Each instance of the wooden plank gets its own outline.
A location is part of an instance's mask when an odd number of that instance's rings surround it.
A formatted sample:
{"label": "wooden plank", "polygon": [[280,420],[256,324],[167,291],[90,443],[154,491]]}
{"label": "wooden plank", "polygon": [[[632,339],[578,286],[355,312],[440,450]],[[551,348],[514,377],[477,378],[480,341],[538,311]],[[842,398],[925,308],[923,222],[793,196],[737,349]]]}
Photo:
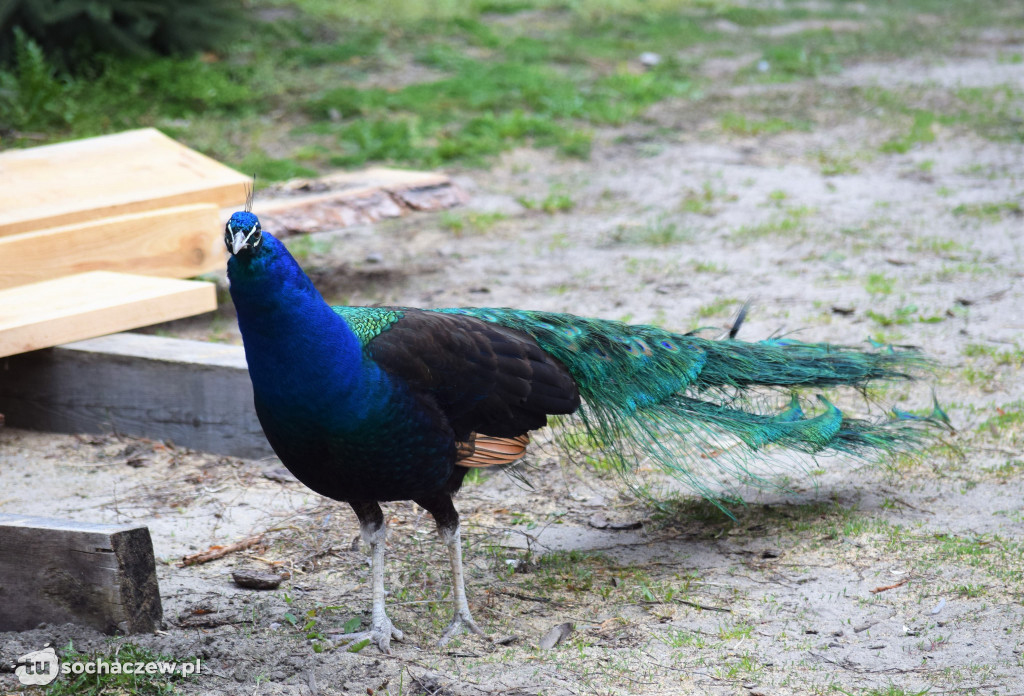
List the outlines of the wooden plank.
{"label": "wooden plank", "polygon": [[149,128],[93,138],[0,153],[0,179],[5,183],[0,189],[0,236],[88,221],[95,219],[195,203],[211,203],[220,207],[239,205],[245,200],[245,188],[250,178],[184,146],[154,129]]}
{"label": "wooden plank", "polygon": [[134,275],[102,271],[86,273],[0,290],[0,357],[207,312],[216,309],[216,291],[212,283]]}
{"label": "wooden plank", "polygon": [[179,278],[192,276],[222,268],[225,256],[219,207],[213,204],[199,204],[100,219],[94,221],[0,237],[0,289],[93,270],[107,270]]}
{"label": "wooden plank", "polygon": [[33,629],[40,623],[61,624],[69,622],[87,625],[110,634],[117,632],[126,634],[151,632],[161,627],[162,613],[151,538],[146,526],[97,524],[22,515],[0,514],[0,627],[0,631]]}
{"label": "wooden plank", "polygon": [[227,455],[253,459],[273,455],[255,415],[252,390],[242,347],[138,334],[120,333],[0,359],[0,410],[10,427],[60,432],[118,433],[157,440],[170,440],[180,446]]}
{"label": "wooden plank", "polygon": [[465,193],[445,174],[385,168],[372,168],[357,172],[345,172],[314,179],[297,179],[269,189],[256,199],[253,211],[258,214],[265,229],[280,236],[300,232],[312,232],[374,222],[383,219],[401,217],[414,210],[438,210],[454,207],[467,201]]}

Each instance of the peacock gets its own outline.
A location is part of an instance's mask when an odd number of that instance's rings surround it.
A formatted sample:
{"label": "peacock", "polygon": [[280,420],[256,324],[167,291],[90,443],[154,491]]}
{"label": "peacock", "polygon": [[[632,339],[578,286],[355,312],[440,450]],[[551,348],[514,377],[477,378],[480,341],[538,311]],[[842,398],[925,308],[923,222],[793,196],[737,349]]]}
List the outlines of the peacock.
{"label": "peacock", "polygon": [[[872,351],[779,338],[754,343],[674,333],[655,327],[558,313],[499,308],[330,307],[282,243],[262,229],[257,216],[247,210],[233,213],[225,228],[229,281],[253,388],[256,413],[272,449],[299,481],[323,496],[350,504],[359,520],[361,537],[371,549],[372,609],[369,630],[343,636],[345,641],[369,640],[386,653],[403,635],[385,612],[384,562],[386,527],[380,502],[412,500],[430,512],[450,556],[455,614],[438,642],[442,645],[463,631],[484,635],[471,613],[465,592],[459,518],[452,500],[470,469],[510,465],[523,458],[531,433],[556,416],[560,430],[580,435],[625,473],[641,461],[653,461],[705,494],[706,478],[693,463],[703,454],[744,471],[744,458],[764,457],[769,446],[813,454],[834,452],[858,455],[917,450],[946,417],[938,407],[928,417],[899,412],[885,423],[847,417],[822,395],[820,414],[807,417],[796,391],[847,386],[861,389],[874,382],[913,379],[929,362],[916,350],[887,347]],[[788,407],[773,413],[751,396],[766,388],[794,392]]]}

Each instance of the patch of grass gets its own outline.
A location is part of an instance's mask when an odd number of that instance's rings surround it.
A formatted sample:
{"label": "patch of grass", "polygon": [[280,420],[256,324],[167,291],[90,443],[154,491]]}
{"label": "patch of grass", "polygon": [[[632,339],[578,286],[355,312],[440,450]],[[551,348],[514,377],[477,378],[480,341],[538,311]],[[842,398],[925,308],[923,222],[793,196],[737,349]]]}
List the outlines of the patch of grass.
{"label": "patch of grass", "polygon": [[908,247],[908,251],[915,253],[926,253],[949,259],[954,259],[968,251],[968,247],[958,241],[935,236],[916,237]]}
{"label": "patch of grass", "polygon": [[837,687],[836,690],[847,696],[925,696],[930,692],[931,688],[926,688],[920,691],[909,691],[890,683],[888,686],[854,691],[848,691]]}
{"label": "patch of grass", "polygon": [[610,235],[610,242],[621,244],[633,244],[651,246],[668,246],[691,240],[693,234],[688,230],[683,228],[673,219],[669,216],[662,214],[653,218],[643,225],[619,225]]}
{"label": "patch of grass", "polygon": [[868,275],[864,285],[866,291],[872,295],[889,295],[894,291],[895,279],[882,273],[872,273]]}
{"label": "patch of grass", "polygon": [[968,366],[962,371],[963,378],[968,384],[979,388],[984,391],[993,391],[996,376],[993,372],[979,369],[973,366]]}
{"label": "patch of grass", "polygon": [[323,255],[329,252],[333,246],[332,241],[311,235],[307,234],[295,236],[287,240],[286,246],[291,254],[301,262],[307,261],[310,257]]}
{"label": "patch of grass", "polygon": [[558,551],[545,554],[537,558],[537,585],[546,590],[567,590],[573,592],[587,592],[592,589],[597,575],[602,571],[615,566],[605,555],[598,553],[587,553],[574,550],[572,551]]}
{"label": "patch of grass", "polygon": [[973,343],[966,346],[963,353],[966,357],[973,358],[985,358],[989,359],[999,366],[1003,366],[1024,367],[1024,350],[1019,345],[1011,349],[1001,349],[991,345]]}
{"label": "patch of grass", "polygon": [[805,237],[808,233],[806,219],[816,212],[814,208],[806,206],[783,206],[780,214],[773,215],[768,221],[759,224],[741,227],[733,231],[732,236],[740,242],[747,242],[772,237],[779,237],[791,239]]}
{"label": "patch of grass", "polygon": [[823,176],[837,176],[857,173],[859,168],[853,155],[845,154],[834,151],[819,150],[814,155]]}
{"label": "patch of grass", "polygon": [[710,181],[705,181],[702,185],[700,190],[688,189],[678,205],[678,210],[681,212],[709,216],[714,215],[716,211],[714,204],[719,201],[735,201],[737,196],[727,192],[723,186],[716,186]]}
{"label": "patch of grass", "polygon": [[811,131],[811,123],[804,121],[793,121],[775,117],[760,119],[752,118],[745,115],[729,111],[720,118],[720,128],[727,133],[744,136],[753,136],[768,135],[791,131]]}
{"label": "patch of grass", "polygon": [[546,213],[551,214],[570,211],[575,205],[571,197],[558,187],[553,187],[545,199],[539,200],[523,197],[518,199],[519,203],[528,210],[540,210]]}
{"label": "patch of grass", "polygon": [[712,262],[692,260],[689,264],[695,273],[706,273],[723,274],[728,272],[728,269],[725,265]]}
{"label": "patch of grass", "polygon": [[994,474],[997,478],[1005,481],[1020,476],[1024,471],[1024,460],[1016,459],[1011,459],[998,466],[987,469],[990,472]]}
{"label": "patch of grass", "polygon": [[1009,201],[963,204],[956,205],[952,211],[954,215],[973,218],[979,220],[991,222],[1010,216],[1017,217],[1024,215],[1024,209],[1018,200]]}
{"label": "patch of grass", "polygon": [[317,171],[288,158],[280,159],[273,158],[260,151],[253,151],[242,160],[236,167],[239,171],[256,177],[257,182],[267,182],[306,177],[313,177],[317,176]]}
{"label": "patch of grass", "polygon": [[907,305],[897,308],[890,314],[886,314],[872,310],[866,310],[866,316],[880,326],[887,327],[917,323],[937,323],[945,321],[948,317],[943,314],[927,315],[920,314],[916,305]]}
{"label": "patch of grass", "polygon": [[708,304],[700,306],[696,313],[697,318],[703,319],[723,315],[733,307],[740,304],[740,300],[733,298],[720,298]]}
{"label": "patch of grass", "polygon": [[982,422],[976,429],[980,432],[987,432],[999,437],[1009,437],[1015,442],[1024,430],[1024,401],[1014,401],[995,408],[997,414]]}
{"label": "patch of grass", "polygon": [[[47,686],[44,693],[48,696],[100,696],[106,694],[130,694],[142,696],[160,696],[177,693],[174,685],[190,678],[182,675],[180,669],[165,674],[135,673],[111,673],[109,666],[106,673],[61,675]],[[58,652],[61,662],[79,662],[84,663],[100,661],[110,664],[117,663],[121,665],[139,663],[195,663],[195,657],[177,658],[155,652],[147,648],[128,642],[116,646],[112,652],[81,653],[70,643]]]}
{"label": "patch of grass", "polygon": [[457,238],[467,234],[486,234],[499,222],[508,218],[506,214],[499,212],[461,212],[443,211],[440,216],[440,224],[442,228],[451,231]]}
{"label": "patch of grass", "polygon": [[810,31],[798,33],[777,41],[765,47],[760,59],[744,73],[750,78],[765,82],[786,82],[798,79],[816,78],[828,74],[835,74],[841,71],[840,57],[834,49],[836,35],[830,31]]}
{"label": "patch of grass", "polygon": [[935,133],[938,122],[937,116],[932,112],[917,110],[913,112],[912,124],[907,132],[884,143],[880,148],[881,152],[888,153],[904,154],[916,145],[935,141]]}
{"label": "patch of grass", "polygon": [[983,596],[986,592],[985,586],[977,584],[965,584],[955,586],[952,591],[957,596],[967,598],[975,598]]}
{"label": "patch of grass", "polygon": [[718,632],[718,637],[722,640],[732,640],[750,638],[753,632],[753,625],[742,621],[738,621],[732,624],[720,624]]}

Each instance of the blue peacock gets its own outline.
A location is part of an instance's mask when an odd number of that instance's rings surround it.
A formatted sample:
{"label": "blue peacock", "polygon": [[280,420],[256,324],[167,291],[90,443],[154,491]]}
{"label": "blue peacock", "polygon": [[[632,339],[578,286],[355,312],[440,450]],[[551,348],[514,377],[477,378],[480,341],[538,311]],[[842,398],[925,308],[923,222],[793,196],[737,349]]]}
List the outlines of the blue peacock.
{"label": "blue peacock", "polygon": [[[471,468],[507,465],[523,458],[531,431],[547,425],[549,416],[559,416],[558,428],[580,435],[625,473],[642,460],[653,461],[706,495],[706,475],[691,465],[702,453],[744,471],[744,458],[762,456],[769,445],[808,453],[838,452],[859,455],[912,451],[926,442],[931,427],[946,420],[940,408],[924,418],[901,412],[882,424],[848,417],[823,397],[820,415],[806,417],[796,390],[848,386],[862,389],[873,382],[911,379],[928,363],[917,351],[888,349],[872,351],[779,339],[752,343],[673,333],[658,328],[556,313],[492,308],[419,309],[395,307],[330,307],[282,243],[264,231],[254,213],[235,212],[225,227],[229,280],[254,392],[255,408],[267,439],[285,466],[305,485],[324,496],[350,504],[358,518],[363,539],[371,548],[373,605],[369,630],[343,637],[352,641],[368,639],[385,652],[403,636],[386,615],[384,577],[385,522],[379,502],[411,499],[431,513],[450,557],[455,615],[439,641],[442,645],[462,631],[484,634],[473,619],[465,593],[459,521],[452,499]],[[763,387],[795,392],[790,405],[779,413],[766,413],[748,396]]]}

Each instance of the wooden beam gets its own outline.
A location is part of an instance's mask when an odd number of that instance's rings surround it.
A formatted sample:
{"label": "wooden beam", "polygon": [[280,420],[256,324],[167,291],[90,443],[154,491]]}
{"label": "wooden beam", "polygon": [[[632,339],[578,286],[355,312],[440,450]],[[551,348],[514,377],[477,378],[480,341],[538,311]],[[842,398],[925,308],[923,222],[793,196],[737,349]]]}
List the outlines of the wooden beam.
{"label": "wooden beam", "polygon": [[125,634],[151,632],[161,627],[162,611],[150,534],[145,526],[97,524],[0,513],[0,631],[33,629],[40,623],[60,624],[70,622],[87,625],[109,634],[119,632]]}
{"label": "wooden beam", "polygon": [[223,242],[219,207],[213,204],[198,204],[99,219],[93,221],[0,237],[0,289],[95,270],[119,271],[157,276],[184,278],[219,269],[224,265],[225,249]]}
{"label": "wooden beam", "polygon": [[213,283],[133,275],[103,271],[86,273],[0,290],[0,357],[207,312],[216,309],[216,292]]}
{"label": "wooden beam", "polygon": [[271,188],[257,196],[254,211],[259,215],[264,228],[279,236],[295,233],[305,233],[374,222],[383,219],[401,217],[412,211],[428,211],[446,209],[463,204],[467,198],[464,192],[445,174],[385,168],[371,168],[357,172],[345,172],[314,179],[297,179]]}
{"label": "wooden beam", "polygon": [[0,152],[0,179],[5,183],[0,189],[0,236],[84,222],[91,220],[195,203],[210,203],[220,207],[238,205],[245,201],[245,188],[251,178],[184,146],[154,129],[149,128],[33,148]]}
{"label": "wooden beam", "polygon": [[10,427],[61,432],[115,433],[158,440],[170,440],[180,446],[227,455],[255,459],[273,454],[262,432],[254,411],[252,390],[242,347],[129,333],[116,334],[0,359],[0,410]]}

